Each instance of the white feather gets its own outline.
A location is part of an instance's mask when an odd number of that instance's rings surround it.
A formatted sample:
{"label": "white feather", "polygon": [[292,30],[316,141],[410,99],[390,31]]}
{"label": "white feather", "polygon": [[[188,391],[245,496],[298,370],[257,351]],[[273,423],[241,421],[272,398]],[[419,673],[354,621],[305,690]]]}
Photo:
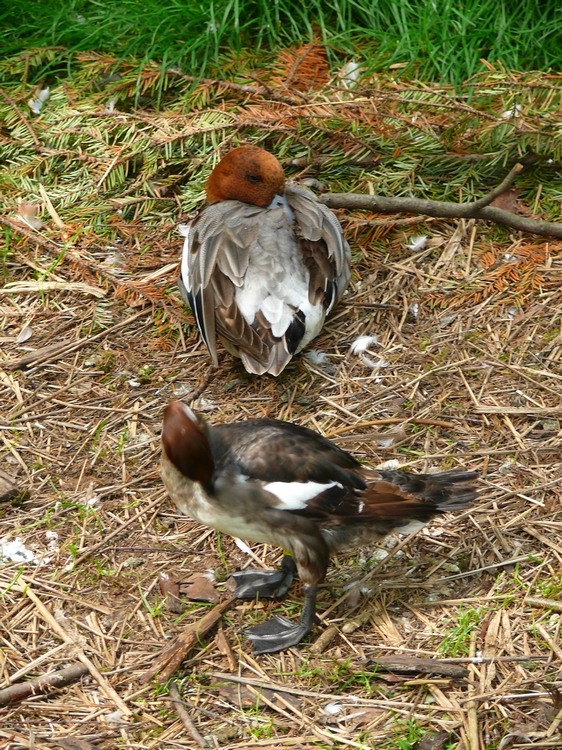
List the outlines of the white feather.
{"label": "white feather", "polygon": [[28,105],[30,109],[34,114],[39,115],[45,103],[49,97],[50,93],[49,87],[38,90],[32,98],[28,100]]}
{"label": "white feather", "polygon": [[427,235],[415,235],[410,238],[410,242],[403,245],[408,249],[414,252],[418,252],[424,249],[427,243],[428,237]]}
{"label": "white feather", "polygon": [[328,360],[328,355],[324,352],[315,349],[311,349],[306,352],[303,356],[313,365],[320,365],[325,364]]}
{"label": "white feather", "polygon": [[264,486],[264,489],[277,497],[280,502],[280,506],[282,510],[296,510],[305,508],[308,501],[325,491],[335,486],[342,487],[338,482],[333,481],[325,484],[313,482],[272,482]]}
{"label": "white feather", "polygon": [[353,341],[350,347],[351,353],[355,355],[359,355],[368,350],[372,344],[378,344],[378,338],[376,335],[368,336],[370,335],[365,335],[359,337]]}
{"label": "white feather", "polygon": [[252,551],[248,544],[247,544],[242,540],[236,537],[235,536],[234,541],[235,543],[241,551],[248,555],[252,556]]}

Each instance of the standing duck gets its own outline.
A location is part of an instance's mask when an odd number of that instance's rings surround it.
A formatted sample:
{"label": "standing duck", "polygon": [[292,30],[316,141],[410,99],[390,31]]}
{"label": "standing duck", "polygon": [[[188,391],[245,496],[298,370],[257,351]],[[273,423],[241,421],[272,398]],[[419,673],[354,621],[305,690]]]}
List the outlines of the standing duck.
{"label": "standing duck", "polygon": [[346,289],[350,276],[350,250],[336,216],[305,188],[286,184],[282,166],[273,155],[256,146],[241,146],[228,152],[212,171],[206,185],[207,200],[209,204],[191,225],[181,230],[185,237],[179,281],[180,291],[193,312],[202,337],[216,366],[218,362],[216,345],[218,337],[229,352],[240,358],[249,373],[279,375],[294,355],[319,334],[327,315]]}
{"label": "standing duck", "polygon": [[211,426],[184,404],[173,400],[164,410],[161,470],[166,488],[178,511],[213,529],[251,541],[277,545],[289,551],[279,571],[244,570],[233,574],[236,585],[235,595],[244,598],[283,596],[289,590],[295,570],[304,584],[304,607],[298,624],[278,615],[246,631],[257,653],[274,652],[296,645],[310,630],[314,622],[317,586],[325,577],[331,553],[374,543],[391,532],[406,533],[420,528],[435,515],[466,507],[476,496],[474,485],[477,473],[453,470],[434,474],[415,474],[399,470],[368,470],[348,453],[314,431],[291,423],[268,418]]}

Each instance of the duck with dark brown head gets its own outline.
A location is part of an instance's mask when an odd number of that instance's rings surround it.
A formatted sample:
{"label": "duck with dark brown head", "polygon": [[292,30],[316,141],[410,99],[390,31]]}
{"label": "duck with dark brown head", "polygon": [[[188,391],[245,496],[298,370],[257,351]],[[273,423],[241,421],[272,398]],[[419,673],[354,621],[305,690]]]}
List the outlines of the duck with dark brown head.
{"label": "duck with dark brown head", "polygon": [[317,586],[325,577],[331,554],[374,543],[392,532],[405,533],[421,528],[434,516],[467,507],[477,496],[475,488],[476,473],[457,470],[431,474],[416,474],[401,470],[373,470],[363,467],[354,457],[314,431],[291,423],[266,418],[211,426],[182,402],[174,401],[164,411],[161,470],[169,495],[180,512],[209,527],[242,539],[280,546],[289,553],[279,571],[246,570],[234,574],[237,596],[244,598],[283,596],[290,588],[295,570],[303,582],[305,600],[302,615],[298,623],[276,616],[247,631],[257,653],[279,651],[299,643],[314,625]]}

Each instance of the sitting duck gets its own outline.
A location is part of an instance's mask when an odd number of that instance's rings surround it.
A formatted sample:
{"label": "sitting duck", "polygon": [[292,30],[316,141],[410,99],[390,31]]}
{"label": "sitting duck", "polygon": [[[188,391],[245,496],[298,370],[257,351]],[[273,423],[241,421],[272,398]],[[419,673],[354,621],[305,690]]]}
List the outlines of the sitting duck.
{"label": "sitting duck", "polygon": [[179,512],[211,528],[246,540],[280,546],[288,552],[279,571],[245,570],[233,574],[236,597],[244,598],[285,596],[291,586],[294,573],[298,572],[304,587],[304,605],[300,621],[295,623],[282,616],[275,616],[246,631],[256,653],[276,652],[298,644],[314,624],[317,587],[325,577],[331,554],[373,543],[390,533],[408,533],[423,527],[433,516],[467,507],[476,496],[474,485],[477,473],[455,470],[431,474],[416,474],[401,470],[372,470],[362,466],[354,457],[313,430],[287,422],[266,418],[209,426],[205,420],[180,401],[171,401],[164,410],[161,470],[166,489]]}
{"label": "sitting duck", "polygon": [[295,355],[320,333],[326,317],[348,286],[350,275],[350,250],[336,216],[306,188],[286,184],[283,168],[277,158],[262,148],[247,145],[233,149],[224,156],[211,173],[206,185],[207,206],[190,226],[181,226],[180,230],[185,237],[179,281],[181,294],[190,307],[214,364],[218,365],[217,338],[221,340],[228,351],[241,359],[249,373],[279,375]]}

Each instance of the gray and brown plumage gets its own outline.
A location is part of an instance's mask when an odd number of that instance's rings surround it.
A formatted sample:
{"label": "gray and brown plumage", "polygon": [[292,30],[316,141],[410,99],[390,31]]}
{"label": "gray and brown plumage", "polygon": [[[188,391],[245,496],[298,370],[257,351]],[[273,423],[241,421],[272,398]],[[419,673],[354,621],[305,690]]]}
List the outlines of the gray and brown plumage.
{"label": "gray and brown plumage", "polygon": [[433,474],[415,474],[408,471],[367,470],[355,458],[312,430],[290,423],[272,419],[260,419],[210,426],[183,403],[174,401],[164,411],[161,470],[169,495],[180,512],[211,528],[251,541],[278,545],[289,552],[281,571],[243,571],[234,575],[237,585],[236,594],[241,597],[279,596],[289,591],[295,566],[304,585],[305,605],[300,622],[296,625],[283,617],[275,617],[246,632],[257,652],[277,651],[298,643],[313,625],[317,585],[324,579],[331,554],[372,543],[392,532],[406,533],[420,528],[434,516],[468,506],[477,497],[474,485],[476,473],[456,470]]}
{"label": "gray and brown plumage", "polygon": [[282,166],[272,154],[256,146],[242,146],[227,153],[212,171],[206,186],[208,205],[190,226],[181,228],[185,238],[179,282],[180,291],[194,313],[198,327],[215,365],[218,363],[217,339],[221,340],[228,351],[241,359],[247,371],[253,373],[279,375],[294,355],[306,346],[320,332],[325,319],[348,285],[350,276],[350,251],[337,218],[306,188],[286,184]]}

